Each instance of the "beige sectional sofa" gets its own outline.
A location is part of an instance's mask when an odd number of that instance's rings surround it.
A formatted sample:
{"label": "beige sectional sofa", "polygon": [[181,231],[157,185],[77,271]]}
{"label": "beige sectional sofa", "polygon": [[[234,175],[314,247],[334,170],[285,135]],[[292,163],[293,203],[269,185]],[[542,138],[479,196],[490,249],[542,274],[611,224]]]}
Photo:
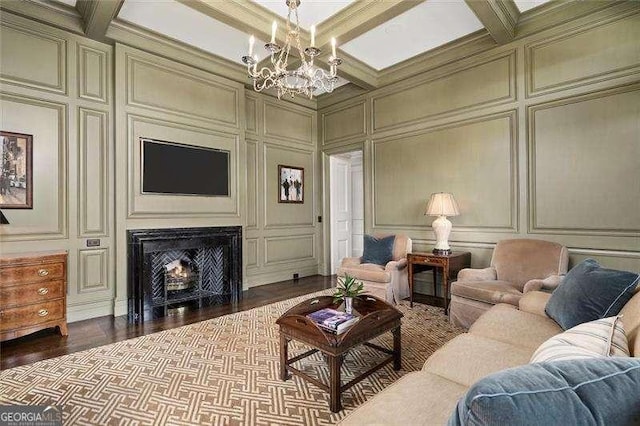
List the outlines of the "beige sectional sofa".
{"label": "beige sectional sofa", "polygon": [[[518,307],[507,304],[497,304],[480,317],[465,334],[459,335],[429,357],[421,371],[409,373],[360,406],[343,420],[339,425],[438,425],[445,424],[453,411],[459,398],[478,380],[492,373],[508,368],[527,364],[536,348],[549,338],[563,331],[558,324],[547,316],[543,310],[551,294],[533,290],[522,297]],[[636,289],[635,295],[620,312],[632,355],[640,358],[640,289]]]}

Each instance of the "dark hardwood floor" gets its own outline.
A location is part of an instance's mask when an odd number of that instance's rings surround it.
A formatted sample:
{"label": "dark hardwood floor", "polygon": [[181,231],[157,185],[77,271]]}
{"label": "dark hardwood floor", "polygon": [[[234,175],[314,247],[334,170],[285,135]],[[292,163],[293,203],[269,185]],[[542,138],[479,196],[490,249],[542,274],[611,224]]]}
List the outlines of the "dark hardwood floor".
{"label": "dark hardwood floor", "polygon": [[16,339],[0,343],[0,369],[2,370],[96,347],[217,317],[228,314],[246,310],[329,288],[335,285],[335,277],[318,276],[314,276],[254,287],[244,292],[242,300],[237,305],[232,304],[208,307],[195,312],[188,312],[182,315],[163,318],[136,325],[128,324],[126,316],[115,317],[109,316],[69,323],[69,336],[63,337],[54,329],[45,330]]}

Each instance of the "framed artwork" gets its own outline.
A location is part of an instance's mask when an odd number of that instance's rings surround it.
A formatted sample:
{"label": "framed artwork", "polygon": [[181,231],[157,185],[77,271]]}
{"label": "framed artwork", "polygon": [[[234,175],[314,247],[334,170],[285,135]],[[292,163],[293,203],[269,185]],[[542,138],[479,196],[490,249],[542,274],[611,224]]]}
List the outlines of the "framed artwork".
{"label": "framed artwork", "polygon": [[32,184],[32,145],[33,137],[31,135],[0,131],[0,208],[12,209],[33,209],[33,204],[32,195],[33,191]]}
{"label": "framed artwork", "polygon": [[278,165],[278,175],[279,179],[278,183],[279,187],[279,194],[278,203],[304,203],[304,169],[301,168],[283,165]]}

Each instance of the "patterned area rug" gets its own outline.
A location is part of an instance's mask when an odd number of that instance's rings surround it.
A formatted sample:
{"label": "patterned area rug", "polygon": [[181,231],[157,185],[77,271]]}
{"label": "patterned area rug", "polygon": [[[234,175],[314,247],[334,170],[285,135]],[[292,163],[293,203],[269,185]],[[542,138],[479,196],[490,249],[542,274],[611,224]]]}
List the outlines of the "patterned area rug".
{"label": "patterned area rug", "polygon": [[[336,423],[350,411],[408,372],[421,369],[428,356],[462,331],[449,324],[440,308],[418,304],[410,310],[406,301],[398,307],[405,315],[402,321],[402,370],[395,372],[390,364],[343,393],[342,400],[344,410],[334,414],[329,411],[327,393],[295,376],[285,382],[279,380],[279,335],[275,320],[287,309],[316,295],[329,294],[330,290],[320,292],[174,329],[161,332],[0,372],[0,404],[15,404],[59,405],[63,408],[64,424],[103,425],[323,425]],[[349,352],[344,361],[342,374],[344,383],[362,372],[383,354],[362,346]],[[294,365],[328,383],[328,370],[322,355],[316,354]],[[392,333],[385,333],[375,343],[392,348]],[[290,356],[306,351],[308,347],[291,342]]]}

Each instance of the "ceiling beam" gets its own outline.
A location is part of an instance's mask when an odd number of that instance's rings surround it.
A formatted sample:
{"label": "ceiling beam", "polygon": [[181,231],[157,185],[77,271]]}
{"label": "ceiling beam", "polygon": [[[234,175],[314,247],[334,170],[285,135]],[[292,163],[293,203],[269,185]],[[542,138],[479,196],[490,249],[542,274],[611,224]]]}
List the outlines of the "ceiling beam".
{"label": "ceiling beam", "polygon": [[[284,32],[281,28],[286,28],[286,20],[254,2],[231,0],[222,1],[216,0],[176,0],[181,3],[210,17],[248,34],[254,34],[258,39],[271,40],[271,26],[274,19],[278,24],[279,28],[277,42],[282,45]],[[376,70],[361,62],[356,60],[345,53],[341,51],[340,56],[346,59],[338,69],[340,76],[368,90],[378,87]],[[393,0],[388,2],[377,2],[371,3],[362,1],[354,3],[359,6],[357,10],[363,13],[368,9],[372,9],[376,13],[366,13],[366,18],[376,20],[375,15],[386,12],[388,17],[408,9],[408,5],[414,6],[425,0],[411,0],[407,1]],[[371,28],[358,18],[351,29],[345,27],[344,34],[359,34]],[[302,46],[310,46],[310,33],[301,28],[300,35]],[[326,45],[318,63],[326,63],[330,49]],[[258,64],[259,68],[271,64],[268,56]],[[291,58],[299,56],[294,48],[290,53]],[[325,37],[327,44],[331,37]],[[343,22],[343,18],[334,22]],[[350,14],[355,13],[352,8]],[[336,15],[341,15],[341,11]],[[353,29],[357,26],[357,30]]]}
{"label": "ceiling beam", "polygon": [[504,44],[513,40],[516,34],[516,27],[519,19],[520,13],[513,0],[465,0],[467,4],[478,18],[489,33],[498,44]]}
{"label": "ceiling beam", "polygon": [[84,25],[84,32],[87,37],[97,40],[104,40],[108,28],[111,22],[117,15],[124,1],[125,0],[103,0],[99,1],[89,0],[78,0],[76,7],[82,17]]}
{"label": "ceiling beam", "polygon": [[317,45],[323,49],[329,46],[332,37],[336,38],[339,44],[344,44],[365,33],[385,22],[424,2],[426,0],[396,0],[374,1],[361,1],[354,2],[326,20],[320,23],[317,27]]}

